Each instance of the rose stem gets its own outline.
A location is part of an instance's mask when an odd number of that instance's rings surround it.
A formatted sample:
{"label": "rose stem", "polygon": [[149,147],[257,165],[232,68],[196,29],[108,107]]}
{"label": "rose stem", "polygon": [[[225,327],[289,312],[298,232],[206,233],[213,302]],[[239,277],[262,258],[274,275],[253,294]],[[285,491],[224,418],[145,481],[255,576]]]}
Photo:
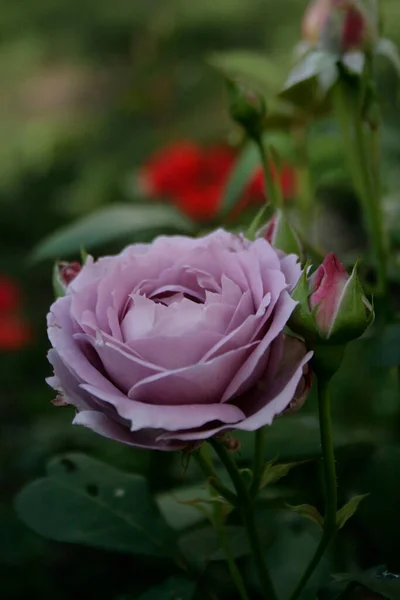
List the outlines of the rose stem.
{"label": "rose stem", "polygon": [[[283,201],[280,186],[275,183],[271,174],[270,164],[273,164],[273,160],[264,143],[261,134],[256,135],[258,136],[253,136],[253,141],[257,147],[260,155],[265,181],[265,199],[267,204],[271,203],[275,210],[281,207]],[[278,173],[278,170],[274,164],[275,172]]]}
{"label": "rose stem", "polygon": [[[257,213],[250,225],[246,234],[249,239],[254,239],[262,224],[264,216],[268,209],[270,204],[275,211],[282,206],[282,195],[280,187],[273,180],[269,166],[269,164],[273,163],[272,159],[269,155],[268,151],[264,144],[261,133],[257,134],[253,134],[250,138],[256,146],[260,155],[261,162],[265,181],[265,203]],[[276,166],[274,165],[276,173],[277,171]]]}
{"label": "rose stem", "polygon": [[[221,509],[223,505],[213,504],[214,525],[221,547],[225,554],[229,570],[240,596],[241,600],[250,600],[246,588],[240,572],[236,564],[224,525],[221,521]],[[205,443],[197,452],[196,451],[193,455],[203,473],[207,477],[208,482],[218,480],[216,473],[213,467],[211,459],[207,456]],[[219,492],[214,485],[210,483],[211,493]]]}
{"label": "rose stem", "polygon": [[337,485],[335,459],[330,408],[330,394],[329,390],[330,378],[318,377],[318,399],[320,432],[322,451],[324,473],[325,493],[325,511],[323,529],[323,533],[318,546],[312,559],[291,595],[289,600],[293,600],[297,599],[322,558],[330,543],[336,531],[337,493]]}
{"label": "rose stem", "polygon": [[250,489],[250,495],[253,499],[257,494],[259,489],[263,474],[264,470],[264,447],[265,443],[266,427],[263,427],[256,431],[255,438],[254,458],[253,479]]}
{"label": "rose stem", "polygon": [[254,515],[254,507],[247,487],[237,467],[235,460],[223,444],[211,438],[210,443],[224,466],[233,484],[236,491],[239,503],[239,509],[245,527],[247,531],[247,535],[250,545],[255,565],[259,578],[263,595],[266,600],[276,600],[277,596],[271,579],[269,573],[256,525]]}
{"label": "rose stem", "polygon": [[349,166],[354,185],[359,195],[364,212],[364,217],[377,263],[377,292],[380,296],[385,294],[387,281],[387,270],[386,266],[387,252],[384,236],[378,166],[374,159],[377,153],[376,149],[372,149],[365,136],[364,125],[358,104],[358,98],[354,98],[345,81],[339,80],[335,88],[333,99],[339,123],[341,128]]}

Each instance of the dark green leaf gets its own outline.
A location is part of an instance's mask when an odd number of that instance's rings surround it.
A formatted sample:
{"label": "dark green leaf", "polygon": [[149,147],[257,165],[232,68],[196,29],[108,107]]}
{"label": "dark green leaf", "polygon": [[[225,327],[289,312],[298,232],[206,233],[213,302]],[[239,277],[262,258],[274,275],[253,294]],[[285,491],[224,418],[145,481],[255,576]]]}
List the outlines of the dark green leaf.
{"label": "dark green leaf", "polygon": [[89,250],[96,246],[134,233],[152,229],[172,228],[186,233],[194,231],[190,221],[170,205],[148,203],[148,205],[115,205],[105,208],[55,232],[40,242],[33,251],[32,259],[36,261],[51,258],[63,257],[80,251],[83,246]]}
{"label": "dark green leaf", "polygon": [[370,350],[371,362],[374,366],[390,368],[400,365],[400,323],[396,323],[387,326],[381,333],[370,341]]}
{"label": "dark green leaf", "polygon": [[193,525],[205,519],[205,515],[198,512],[197,506],[190,503],[193,499],[204,500],[205,503],[211,499],[204,485],[199,485],[183,487],[160,494],[156,497],[156,501],[162,514],[169,525],[175,529],[181,530]]}
{"label": "dark green leaf", "polygon": [[[377,567],[361,573],[347,573],[334,575],[334,581],[321,589],[318,595],[318,600],[337,600],[342,597],[348,599],[352,598],[350,590],[359,586],[366,588],[371,592],[380,595],[389,600],[400,600],[400,575],[389,572],[385,567]],[[368,597],[366,593],[359,595],[354,594],[354,598]]]}
{"label": "dark green leaf", "polygon": [[193,596],[196,586],[195,582],[183,578],[171,577],[171,578],[162,583],[162,584],[148,590],[139,596],[136,600],[191,600]]}
{"label": "dark green leaf", "polygon": [[353,516],[362,500],[370,494],[365,494],[363,495],[359,495],[352,498],[337,512],[336,521],[337,526],[340,530],[349,519]]}
{"label": "dark green leaf", "polygon": [[400,525],[399,516],[400,494],[400,447],[395,446],[378,449],[363,470],[354,478],[355,490],[367,490],[371,493],[368,501],[362,503],[358,510],[357,517],[360,522],[379,549],[383,560],[388,561],[394,556],[400,556]]}
{"label": "dark green leaf", "polygon": [[[219,535],[213,527],[206,527],[184,534],[179,541],[179,545],[182,552],[190,561],[198,563],[205,563],[211,561],[225,560],[225,554],[221,546]],[[233,556],[237,558],[248,555],[251,551],[247,539],[245,530],[242,526],[229,525],[224,527],[225,535],[230,547]]]}
{"label": "dark green leaf", "polygon": [[[300,521],[295,524],[289,522],[281,523],[274,541],[268,549],[268,563],[274,578],[275,587],[279,598],[288,598],[308,565],[319,543],[320,533],[312,524],[306,521]],[[329,553],[326,553],[311,577],[302,596],[302,600],[315,600],[317,587],[326,579],[331,570]]]}
{"label": "dark green leaf", "polygon": [[289,463],[281,463],[275,464],[275,460],[267,462],[265,465],[262,478],[260,487],[262,488],[270,484],[274,484],[289,473],[291,469],[301,465],[308,461],[301,461]]}
{"label": "dark green leaf", "polygon": [[100,462],[80,454],[71,454],[54,459],[49,463],[47,476],[32,483],[22,490],[16,501],[16,510],[21,519],[36,532],[45,537],[59,541],[82,544],[117,551],[156,556],[170,556],[174,551],[174,535],[162,518],[148,490],[147,483],[143,477],[120,472]]}

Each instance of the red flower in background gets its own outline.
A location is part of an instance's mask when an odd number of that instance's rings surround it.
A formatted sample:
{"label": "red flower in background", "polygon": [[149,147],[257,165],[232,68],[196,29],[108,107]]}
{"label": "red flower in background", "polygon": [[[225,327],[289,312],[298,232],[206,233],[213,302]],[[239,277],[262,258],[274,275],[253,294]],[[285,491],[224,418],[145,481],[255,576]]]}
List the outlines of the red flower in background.
{"label": "red flower in background", "polygon": [[0,274],[0,351],[9,350],[14,350],[19,349],[27,345],[31,339],[31,332],[30,328],[22,318],[19,313],[21,302],[21,296],[20,291],[16,284],[9,278]]}
{"label": "red flower in background", "polygon": [[[167,147],[158,153],[143,166],[139,173],[139,185],[144,194],[150,197],[164,197],[169,199],[183,212],[196,220],[210,220],[216,217],[227,181],[236,159],[236,153],[230,147],[221,145],[207,148],[202,148],[191,142],[181,141]],[[241,209],[251,202],[264,202],[262,169],[257,169],[250,181],[243,195],[240,205]],[[282,190],[284,197],[288,197],[293,194],[295,187],[295,174],[290,167],[285,166],[280,174]]]}

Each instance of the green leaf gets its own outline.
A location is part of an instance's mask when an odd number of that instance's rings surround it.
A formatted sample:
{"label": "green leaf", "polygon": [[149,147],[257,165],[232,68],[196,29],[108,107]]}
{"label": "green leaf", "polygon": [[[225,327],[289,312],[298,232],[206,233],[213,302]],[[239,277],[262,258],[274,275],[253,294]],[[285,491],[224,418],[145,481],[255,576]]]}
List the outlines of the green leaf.
{"label": "green leaf", "polygon": [[322,51],[313,51],[305,56],[301,61],[296,64],[290,73],[288,78],[285,83],[283,88],[284,96],[289,99],[288,91],[293,89],[315,78],[318,79],[322,75],[323,91],[327,91],[335,81],[337,77],[336,61],[336,57],[329,53]]}
{"label": "green leaf", "polygon": [[34,481],[22,490],[16,499],[16,510],[20,518],[37,533],[49,539],[86,545],[116,551],[155,556],[171,556],[175,550],[174,535],[161,516],[149,492],[146,480],[140,476],[122,473],[98,461],[80,454],[69,454],[52,460],[48,466],[47,477]]}
{"label": "green leaf", "polygon": [[243,149],[234,167],[231,172],[223,194],[223,200],[221,206],[221,212],[223,216],[228,215],[238,202],[252,175],[260,163],[260,159],[258,150],[254,144],[250,143]]}
{"label": "green leaf", "polygon": [[394,68],[398,76],[400,77],[400,54],[398,48],[395,43],[391,40],[386,38],[380,38],[375,47],[375,52],[389,60],[389,61]]}
{"label": "green leaf", "polygon": [[295,506],[287,504],[286,505],[288,508],[297,513],[303,517],[308,519],[316,523],[322,530],[324,520],[322,516],[316,508],[312,506],[307,504],[303,504]]}
{"label": "green leaf", "polygon": [[400,365],[400,323],[395,323],[387,326],[382,333],[375,337],[370,342],[370,361],[374,366],[388,368]]}
{"label": "green leaf", "polygon": [[361,490],[368,490],[371,495],[368,501],[361,504],[357,517],[378,549],[383,561],[389,562],[393,556],[400,556],[400,523],[398,515],[400,502],[400,446],[390,446],[379,448],[362,470],[355,474],[353,481],[354,489]]}
{"label": "green leaf", "polygon": [[[198,512],[197,505],[200,500],[206,503],[211,499],[203,483],[198,485],[183,487],[160,494],[156,496],[156,502],[162,514],[169,525],[175,529],[180,530],[184,529],[204,520],[205,515]],[[193,497],[197,501],[195,505],[192,503]]]}
{"label": "green leaf", "polygon": [[[390,572],[383,566],[379,566],[364,572],[358,573],[345,573],[333,575],[334,581],[321,589],[318,595],[318,600],[339,600],[339,598],[352,598],[349,594],[352,588],[362,586],[373,593],[379,594],[388,600],[400,600],[400,575]],[[367,597],[364,589],[364,594],[361,596],[354,593],[354,598]]]}
{"label": "green leaf", "polygon": [[[274,577],[274,583],[278,598],[289,598],[293,590],[295,584],[299,581],[315,552],[320,540],[320,532],[310,523],[306,520],[294,523],[286,518],[283,522],[279,523],[272,542],[269,546],[267,552],[268,565]],[[305,589],[301,596],[302,600],[316,600],[316,588],[327,579],[332,571],[332,566],[330,562],[330,554],[328,550],[308,581]]]}
{"label": "green leaf", "polygon": [[[225,554],[221,547],[218,534],[214,528],[210,526],[183,534],[179,541],[179,546],[183,554],[191,562],[198,564],[204,564],[210,561],[214,561],[225,560]],[[248,555],[250,552],[250,547],[248,543],[245,529],[243,527],[234,525],[224,526],[225,534],[229,544],[233,557],[238,558]]]}
{"label": "green leaf", "polygon": [[275,460],[267,462],[265,465],[262,478],[260,486],[261,489],[267,485],[273,484],[275,483],[284,477],[289,473],[291,469],[307,462],[306,460],[302,461],[287,463],[283,463],[275,464]]}
{"label": "green leaf", "polygon": [[83,246],[88,249],[107,242],[139,232],[151,229],[160,229],[171,228],[187,233],[193,231],[193,226],[190,221],[170,205],[164,204],[151,204],[145,205],[115,205],[105,208],[55,232],[40,242],[33,251],[32,259],[36,261],[52,258],[63,257],[80,251]]}
{"label": "green leaf", "polygon": [[242,82],[255,85],[261,87],[268,93],[275,94],[282,83],[282,66],[275,61],[270,59],[264,54],[247,51],[227,51],[229,52],[214,53],[208,57],[207,62],[228,77],[239,78]]}
{"label": "green leaf", "polygon": [[157,586],[148,590],[137,598],[137,600],[191,600],[195,591],[196,583],[187,579],[175,577],[171,577],[160,585]]}
{"label": "green leaf", "polygon": [[355,496],[348,501],[337,513],[336,518],[336,524],[338,529],[341,529],[345,524],[355,513],[359,505],[363,499],[370,495],[368,494],[361,495]]}

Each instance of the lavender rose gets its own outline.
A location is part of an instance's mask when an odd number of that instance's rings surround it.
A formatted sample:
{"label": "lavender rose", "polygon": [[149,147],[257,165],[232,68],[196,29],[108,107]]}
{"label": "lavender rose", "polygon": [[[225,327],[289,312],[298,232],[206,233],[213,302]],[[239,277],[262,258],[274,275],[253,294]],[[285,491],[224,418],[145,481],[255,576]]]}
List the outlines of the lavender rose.
{"label": "lavender rose", "polygon": [[310,356],[301,342],[284,334],[283,330],[296,304],[289,294],[302,272],[295,256],[278,254],[264,238],[253,241],[220,230],[197,239],[177,236],[157,238],[152,244],[139,244],[127,247],[120,255],[102,258],[95,262],[91,258],[68,286],[66,295],[53,303],[48,316],[48,333],[52,346],[48,356],[55,373],[47,382],[59,393],[57,404],[73,404],[78,409],[73,423],[86,426],[102,435],[134,446],[167,450],[178,449],[226,430],[254,430],[271,423],[276,415],[302,402],[305,390],[304,376]]}

